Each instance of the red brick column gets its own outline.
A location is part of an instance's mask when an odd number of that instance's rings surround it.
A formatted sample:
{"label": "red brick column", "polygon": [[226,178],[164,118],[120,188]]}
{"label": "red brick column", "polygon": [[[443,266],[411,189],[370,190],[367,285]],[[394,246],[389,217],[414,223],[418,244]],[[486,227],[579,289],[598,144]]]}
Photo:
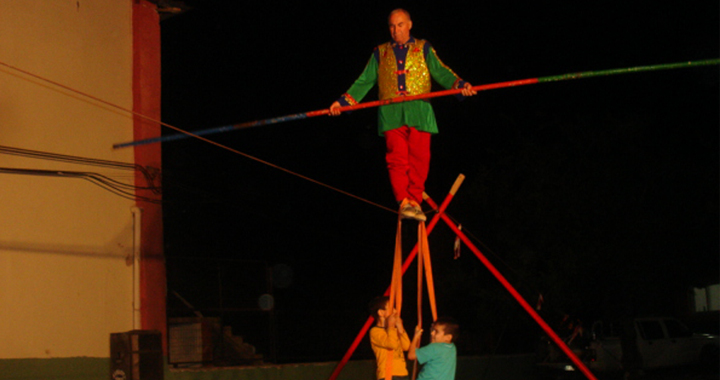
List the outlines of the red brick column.
{"label": "red brick column", "polygon": [[[161,120],[161,68],[160,23],[156,5],[146,0],[134,0],[132,16],[133,30],[133,111],[155,120]],[[141,309],[141,328],[161,331],[163,338],[167,338],[166,305],[166,277],[163,247],[162,205],[138,202],[137,206],[142,209],[140,297]],[[134,147],[135,163],[147,167],[161,169],[161,143]],[[134,121],[134,140],[161,136],[160,124],[135,116]],[[136,171],[136,185],[147,186],[146,178],[140,173]],[[153,194],[148,191],[138,191],[138,195],[143,195],[160,200],[160,194]],[[167,353],[167,339],[163,339],[163,350]],[[156,184],[160,184],[160,178],[156,178]]]}

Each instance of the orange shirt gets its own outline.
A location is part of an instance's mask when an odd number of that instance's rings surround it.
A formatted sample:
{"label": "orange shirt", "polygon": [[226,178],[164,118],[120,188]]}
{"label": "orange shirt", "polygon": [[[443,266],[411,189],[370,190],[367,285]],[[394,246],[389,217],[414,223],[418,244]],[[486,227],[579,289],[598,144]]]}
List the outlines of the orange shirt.
{"label": "orange shirt", "polygon": [[404,352],[408,350],[410,346],[410,340],[406,332],[399,334],[396,328],[390,328],[387,330],[384,328],[375,326],[370,331],[370,338],[371,346],[376,357],[377,369],[377,379],[385,378],[386,365],[386,361],[388,357],[388,350],[393,350],[393,376],[408,376],[408,372]]}

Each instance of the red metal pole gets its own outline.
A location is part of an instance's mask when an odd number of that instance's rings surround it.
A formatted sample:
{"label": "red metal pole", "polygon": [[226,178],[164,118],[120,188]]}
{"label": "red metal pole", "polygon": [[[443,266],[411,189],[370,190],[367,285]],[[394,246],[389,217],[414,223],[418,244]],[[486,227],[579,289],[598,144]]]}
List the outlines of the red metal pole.
{"label": "red metal pole", "polygon": [[[455,233],[471,250],[510,293],[560,348],[586,377],[591,380],[598,380],[552,329],[535,311],[505,278],[467,237],[450,219],[446,214],[440,213],[439,215],[445,222]],[[424,200],[434,208],[436,205],[428,195],[424,193]]]}
{"label": "red metal pole", "polygon": [[[339,108],[341,112],[350,111],[360,109],[376,107],[389,104],[405,102],[409,101],[427,99],[457,94],[461,93],[464,89],[450,89],[423,94],[406,96],[401,96],[393,98],[368,102]],[[511,87],[538,83],[538,78],[518,80],[474,86],[471,88],[476,91],[482,91],[500,88]],[[328,114],[329,110],[325,109],[323,110],[313,111],[308,113],[308,117]]]}
{"label": "red metal pole", "polygon": [[[334,370],[328,380],[335,380],[339,375],[342,370],[371,326],[375,317],[369,316],[365,323],[349,348]],[[436,215],[431,220],[427,227],[427,234],[429,235],[454,196],[459,187],[462,183],[465,177],[463,174],[460,174],[453,185],[450,191],[443,202],[439,207],[434,203],[431,204],[432,207],[438,210]],[[417,254],[418,250],[418,245],[417,243],[402,265],[402,274],[404,274]],[[390,286],[383,294],[387,296],[390,291]]]}

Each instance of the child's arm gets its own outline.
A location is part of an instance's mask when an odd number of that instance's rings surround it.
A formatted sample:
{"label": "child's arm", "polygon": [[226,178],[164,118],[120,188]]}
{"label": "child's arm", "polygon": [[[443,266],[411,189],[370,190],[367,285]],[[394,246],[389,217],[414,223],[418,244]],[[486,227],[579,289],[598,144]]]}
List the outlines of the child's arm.
{"label": "child's arm", "polygon": [[416,349],[419,345],[423,330],[422,331],[421,326],[417,326],[415,330],[415,334],[410,345],[408,353],[408,359],[411,360],[416,360],[417,358],[416,353]]}
{"label": "child's arm", "polygon": [[373,328],[370,332],[370,340],[372,345],[379,348],[386,349],[394,349],[399,346],[400,342],[399,342],[395,328],[393,328],[389,331],[383,328]]}
{"label": "child's arm", "polygon": [[401,345],[397,328],[397,317],[394,312],[386,319],[386,328],[373,328],[370,333],[371,344],[374,346],[385,349],[395,349]]}
{"label": "child's arm", "polygon": [[410,340],[408,335],[403,325],[402,321],[398,316],[396,324],[397,333],[400,340],[400,344],[403,351],[408,351],[410,344]]}

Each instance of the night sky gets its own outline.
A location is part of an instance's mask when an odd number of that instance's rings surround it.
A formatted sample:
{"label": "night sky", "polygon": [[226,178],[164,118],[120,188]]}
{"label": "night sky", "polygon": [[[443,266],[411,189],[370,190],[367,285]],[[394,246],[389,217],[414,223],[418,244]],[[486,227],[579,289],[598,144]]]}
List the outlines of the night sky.
{"label": "night sky", "polygon": [[[687,288],[719,283],[718,66],[592,78],[487,91],[461,102],[450,96],[432,100],[441,133],[433,137],[433,156],[426,191],[439,203],[461,172],[467,177],[447,212],[531,304],[543,293],[543,314],[550,322],[566,312],[585,320],[644,314],[682,315]],[[720,5],[713,1],[670,2],[614,1],[595,3],[549,2],[294,2],[184,1],[196,8],[162,21],[163,121],[189,131],[327,108],[358,77],[375,46],[388,40],[387,13],[398,6],[411,11],[414,37],[430,40],[443,62],[474,85],[570,73],[719,58]],[[269,359],[279,362],[339,360],[367,318],[366,303],[389,286],[397,218],[391,212],[249,158],[192,138],[163,144],[164,225],[169,287],[209,315],[219,315]],[[384,162],[384,140],[377,135],[375,108],[335,117],[320,117],[208,136],[213,141],[281,168],[389,208],[395,208]],[[430,236],[439,313],[457,317],[464,332],[460,355],[514,352],[531,349],[541,331],[466,247],[458,260],[453,259],[453,233],[441,223]],[[415,323],[415,266],[410,266],[403,315],[409,331]],[[267,291],[264,267],[273,269],[274,315],[257,311],[257,297]],[[410,247],[417,224],[404,222],[405,244]],[[366,341],[354,357],[369,358],[371,353]],[[183,314],[171,299],[171,316]],[[375,88],[364,101],[376,100]]]}

